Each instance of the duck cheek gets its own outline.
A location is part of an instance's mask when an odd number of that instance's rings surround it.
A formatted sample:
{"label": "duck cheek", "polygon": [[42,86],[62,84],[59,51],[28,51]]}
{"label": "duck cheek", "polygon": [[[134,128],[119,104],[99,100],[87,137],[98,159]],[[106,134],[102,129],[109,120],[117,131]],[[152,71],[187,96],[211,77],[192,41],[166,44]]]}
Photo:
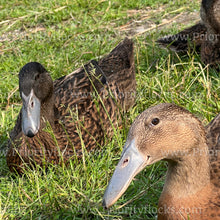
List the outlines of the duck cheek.
{"label": "duck cheek", "polygon": [[36,135],[40,127],[40,113],[41,105],[39,99],[35,96],[31,94],[30,93],[30,97],[29,97],[25,100],[23,100],[22,115],[22,130],[25,135],[31,138],[32,137]]}

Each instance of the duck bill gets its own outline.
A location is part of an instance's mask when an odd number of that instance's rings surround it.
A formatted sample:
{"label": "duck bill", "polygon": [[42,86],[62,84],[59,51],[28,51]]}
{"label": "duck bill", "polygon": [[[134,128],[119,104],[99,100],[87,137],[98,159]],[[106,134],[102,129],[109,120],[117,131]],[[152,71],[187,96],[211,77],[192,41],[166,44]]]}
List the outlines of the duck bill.
{"label": "duck bill", "polygon": [[33,90],[31,90],[31,92],[27,97],[23,92],[22,95],[23,104],[22,111],[22,130],[25,135],[29,137],[32,137],[36,135],[40,127],[40,113],[41,105],[40,101],[34,94]]}
{"label": "duck bill", "polygon": [[116,168],[110,181],[104,194],[103,201],[103,207],[108,208],[114,204],[121,196],[126,190],[134,177],[145,167],[148,163],[144,156],[140,153],[135,144],[135,140],[133,139],[129,145],[126,148],[125,147],[120,160]]}

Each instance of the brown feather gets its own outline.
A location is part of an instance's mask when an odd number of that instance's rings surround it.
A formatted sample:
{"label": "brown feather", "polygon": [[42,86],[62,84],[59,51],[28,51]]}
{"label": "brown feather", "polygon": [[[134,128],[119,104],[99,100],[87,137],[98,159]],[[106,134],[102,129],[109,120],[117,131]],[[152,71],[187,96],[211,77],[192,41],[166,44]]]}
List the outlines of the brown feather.
{"label": "brown feather", "polygon": [[201,59],[205,64],[209,64],[217,68],[219,64],[220,60],[220,36],[219,38],[220,32],[220,0],[202,0],[200,12],[201,20],[198,24],[192,26],[174,35],[164,37],[157,40],[157,41],[162,47],[169,48],[174,51],[179,52],[187,52],[190,48],[195,47],[197,52],[201,53]]}
{"label": "brown feather", "polygon": [[[48,102],[42,104],[41,113],[41,127],[38,133],[32,138],[27,137],[22,133],[21,124],[22,116],[20,111],[15,127],[10,134],[9,150],[7,156],[7,163],[11,171],[21,173],[26,164],[37,164],[41,165],[49,163],[59,164],[61,161],[66,162],[75,156],[82,157],[82,142],[84,142],[85,148],[89,151],[102,146],[106,136],[111,138],[113,134],[113,128],[121,124],[121,114],[130,108],[134,104],[135,100],[136,85],[133,46],[133,42],[127,38],[122,42],[111,52],[97,63],[92,61],[68,75],[55,80],[53,84],[54,90],[52,97]],[[53,133],[46,131],[48,121],[52,129]],[[103,85],[102,81],[107,82]]]}

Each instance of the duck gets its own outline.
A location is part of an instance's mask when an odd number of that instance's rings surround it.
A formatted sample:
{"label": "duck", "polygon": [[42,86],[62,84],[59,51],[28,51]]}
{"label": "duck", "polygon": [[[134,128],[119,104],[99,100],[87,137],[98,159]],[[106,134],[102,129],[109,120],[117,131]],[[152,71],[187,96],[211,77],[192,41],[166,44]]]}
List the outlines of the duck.
{"label": "duck", "polygon": [[209,148],[209,152],[211,156],[210,158],[211,162],[214,161],[220,161],[220,114],[218,114],[205,128],[206,131],[207,141]]}
{"label": "duck", "polygon": [[220,10],[220,0],[202,0],[201,4],[200,13],[200,21],[196,24],[176,34],[163,37],[158,39],[157,42],[160,46],[164,48],[168,48],[173,51],[177,52],[181,52],[183,53],[189,51],[190,49],[194,49],[201,55],[201,60],[205,65],[209,65],[213,67],[217,67],[220,62],[220,16],[219,18]]}
{"label": "duck", "polygon": [[[171,220],[188,219],[193,220],[220,219],[220,185],[219,181],[220,175],[220,160],[218,160],[216,154],[211,154],[210,151],[219,146],[220,118],[220,114],[208,125],[204,127],[199,119],[187,110],[172,103],[162,103],[145,110],[135,119],[131,126],[119,161],[105,191],[103,198],[103,206],[107,208],[111,207],[121,196],[126,190],[134,177],[146,167],[162,160],[167,162],[168,166],[165,181],[162,192],[159,199],[157,212],[158,220],[173,219]],[[212,144],[215,146],[208,146]]]}
{"label": "duck", "polygon": [[48,164],[68,164],[68,161],[76,157],[81,158],[84,150],[91,151],[102,148],[105,141],[112,138],[115,129],[121,125],[123,114],[131,108],[135,102],[136,85],[134,57],[134,44],[131,39],[125,38],[122,42],[117,45],[109,54],[103,57],[98,61],[92,60],[68,75],[63,76],[53,81],[49,73],[42,64],[35,62],[28,63],[22,67],[19,73],[19,90],[22,103],[22,107],[10,136],[6,158],[7,164],[11,171],[21,174],[28,168],[35,168],[37,164],[41,167],[47,167]]}

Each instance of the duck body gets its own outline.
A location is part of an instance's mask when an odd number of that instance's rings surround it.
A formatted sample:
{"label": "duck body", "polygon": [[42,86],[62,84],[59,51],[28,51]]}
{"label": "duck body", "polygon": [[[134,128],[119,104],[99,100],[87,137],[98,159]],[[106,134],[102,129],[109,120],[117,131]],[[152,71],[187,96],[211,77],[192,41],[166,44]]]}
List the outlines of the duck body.
{"label": "duck body", "polygon": [[75,156],[82,157],[84,147],[88,152],[98,146],[102,146],[106,137],[112,138],[114,126],[115,127],[121,124],[121,114],[127,110],[134,104],[136,87],[135,72],[133,49],[133,41],[126,39],[112,51],[98,62],[92,61],[68,75],[60,78],[53,82],[49,74],[41,64],[35,62],[26,64],[21,70],[19,74],[19,89],[23,104],[22,108],[14,128],[10,134],[9,149],[7,155],[7,163],[10,169],[22,174],[24,166],[38,164],[42,166],[48,163],[58,164],[67,161]]}
{"label": "duck body", "polygon": [[157,40],[157,43],[161,46],[165,48],[168,48],[173,51],[178,52],[186,52],[190,49],[188,48],[195,48],[197,52],[200,52],[201,47],[203,39],[204,38],[206,33],[207,33],[207,29],[205,25],[201,22],[199,22],[191,27],[187,28],[180,32],[174,35],[169,35],[161,38]]}
{"label": "duck body", "polygon": [[202,0],[201,4],[200,15],[201,19],[200,22],[174,35],[168,36],[163,37],[157,40],[160,46],[170,49],[177,52],[187,52],[191,48],[195,48],[197,52],[201,53],[201,59],[205,64],[209,64],[215,66],[219,64],[220,60],[220,36],[219,38],[220,32],[220,0]]}
{"label": "duck body", "polygon": [[205,128],[198,119],[186,110],[173,104],[165,103],[150,108],[146,110],[137,117],[131,126],[121,158],[117,166],[105,192],[103,200],[103,205],[108,208],[116,202],[125,191],[134,177],[142,170],[146,167],[158,161],[163,160],[168,161],[168,168],[165,183],[158,204],[158,220],[201,219],[220,219],[220,182],[219,184],[220,170],[219,168],[220,162],[215,156],[209,153],[212,148],[209,144],[217,145],[218,132],[219,128],[218,117],[216,118]]}

